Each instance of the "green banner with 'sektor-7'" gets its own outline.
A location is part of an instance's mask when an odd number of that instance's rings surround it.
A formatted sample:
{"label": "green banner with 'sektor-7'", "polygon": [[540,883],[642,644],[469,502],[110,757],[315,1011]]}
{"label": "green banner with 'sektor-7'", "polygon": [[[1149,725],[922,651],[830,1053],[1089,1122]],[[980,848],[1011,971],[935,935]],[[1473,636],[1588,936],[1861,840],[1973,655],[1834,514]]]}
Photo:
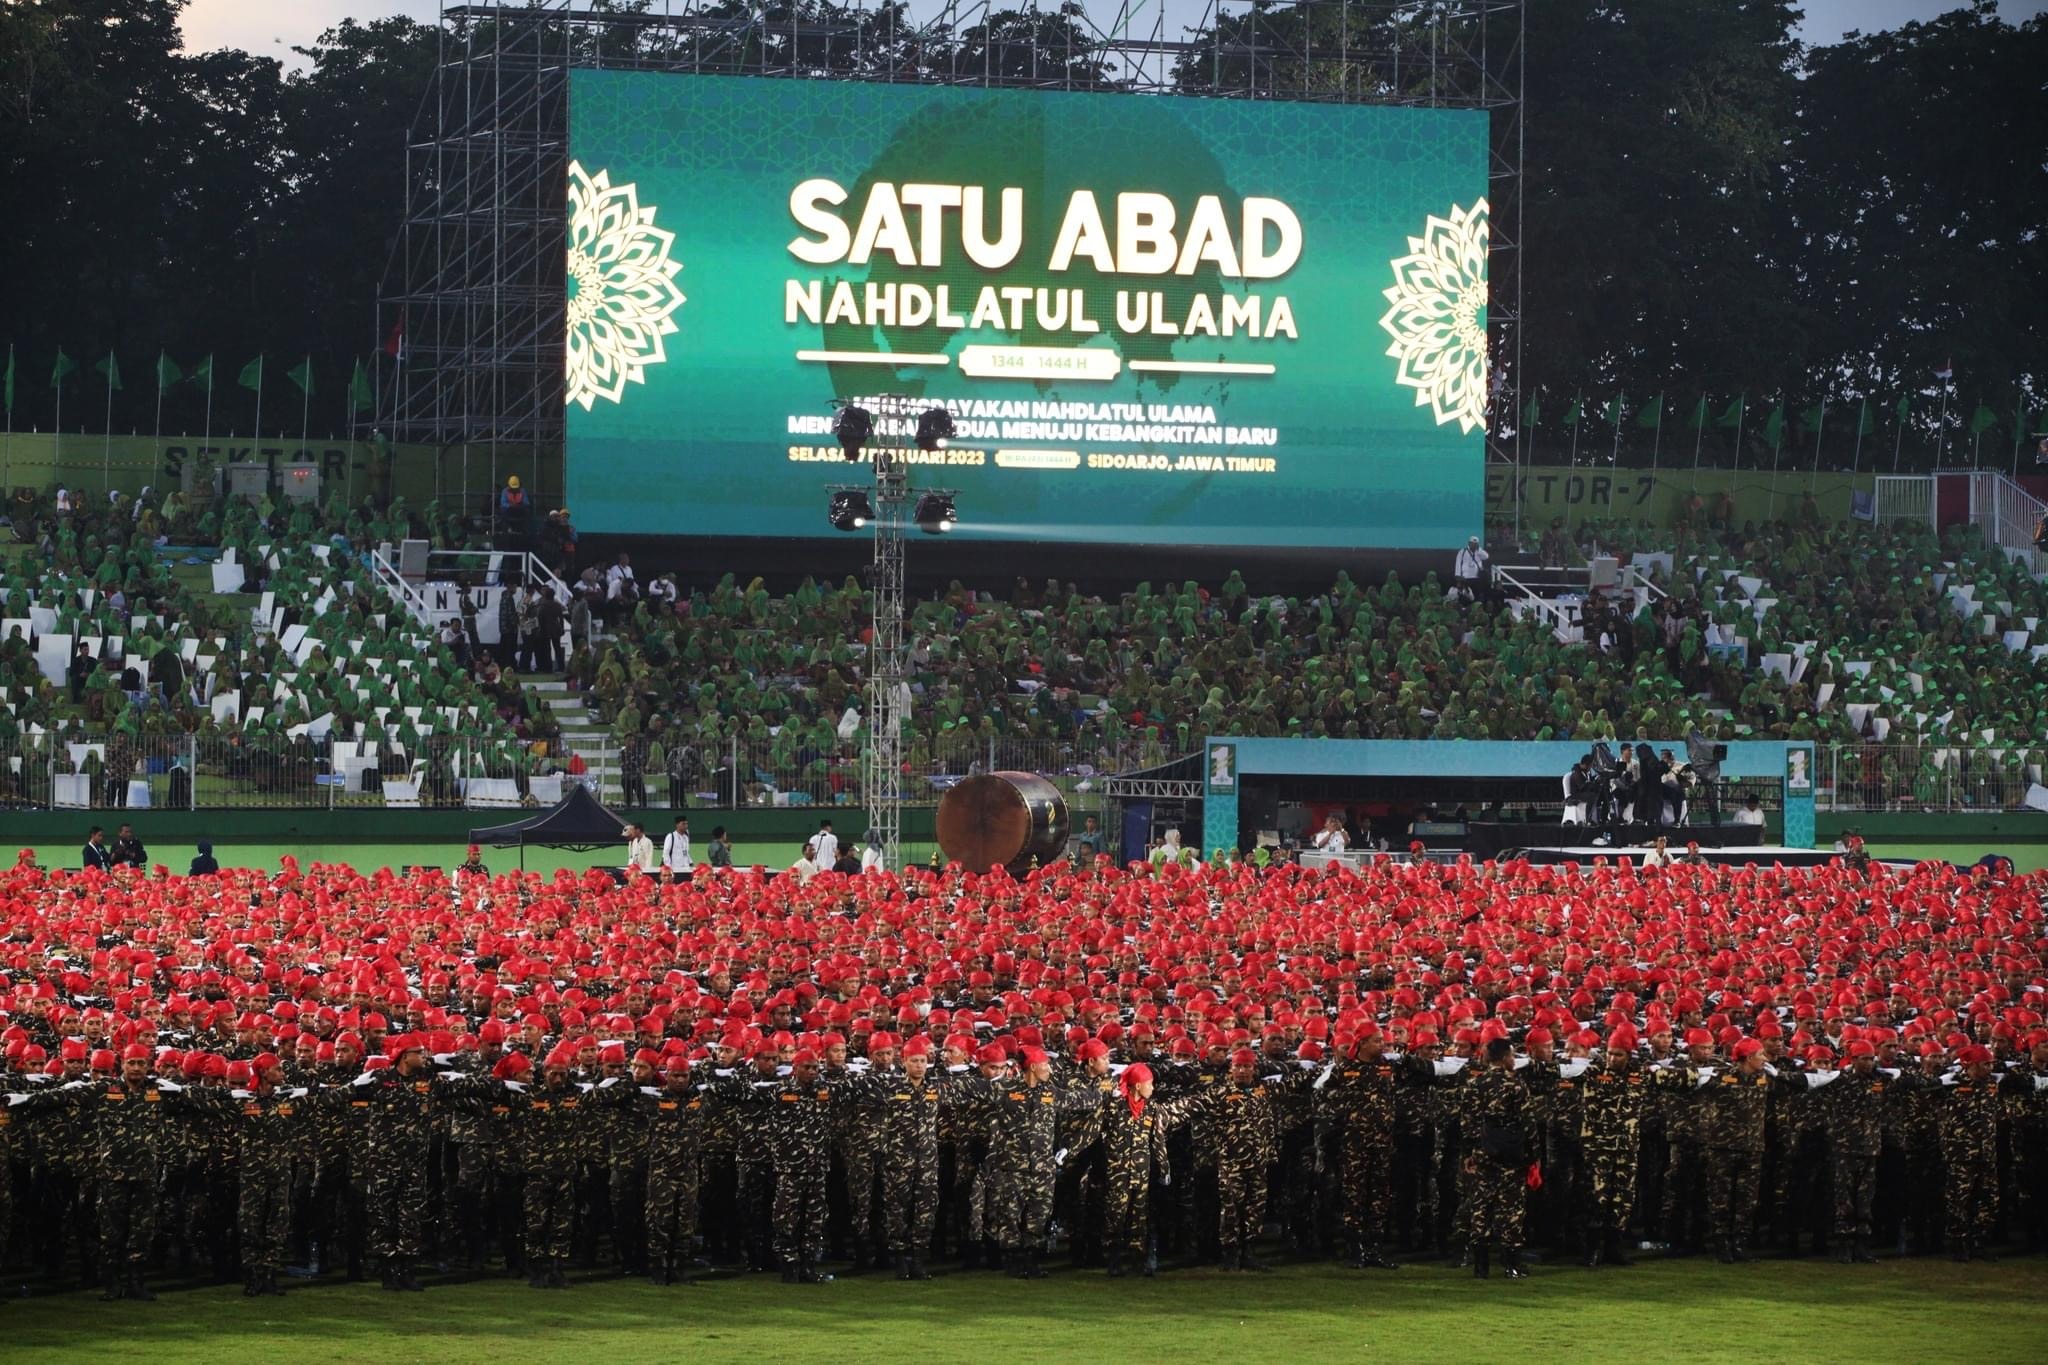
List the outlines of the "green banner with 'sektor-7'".
{"label": "green banner with 'sektor-7'", "polygon": [[915,482],[959,490],[960,534],[987,538],[1261,546],[1444,548],[1480,529],[1486,376],[1487,117],[1474,112],[577,70],[571,80],[567,288],[568,487],[579,525],[601,532],[779,537],[826,535],[824,486],[852,479],[832,430],[833,400],[873,401],[881,443],[900,447],[923,406],[946,407],[956,430],[946,449],[912,452]]}

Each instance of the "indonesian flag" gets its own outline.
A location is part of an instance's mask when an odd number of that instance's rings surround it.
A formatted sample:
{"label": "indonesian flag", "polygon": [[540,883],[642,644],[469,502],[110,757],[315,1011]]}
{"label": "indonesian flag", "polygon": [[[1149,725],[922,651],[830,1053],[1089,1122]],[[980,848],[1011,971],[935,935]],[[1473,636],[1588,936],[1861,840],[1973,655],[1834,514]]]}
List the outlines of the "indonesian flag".
{"label": "indonesian flag", "polygon": [[400,311],[387,336],[383,349],[387,355],[402,363],[405,357],[405,312],[402,306]]}
{"label": "indonesian flag", "polygon": [[1951,380],[1953,373],[1952,359],[1945,361],[1943,365],[1935,370],[1935,376],[1942,381]]}

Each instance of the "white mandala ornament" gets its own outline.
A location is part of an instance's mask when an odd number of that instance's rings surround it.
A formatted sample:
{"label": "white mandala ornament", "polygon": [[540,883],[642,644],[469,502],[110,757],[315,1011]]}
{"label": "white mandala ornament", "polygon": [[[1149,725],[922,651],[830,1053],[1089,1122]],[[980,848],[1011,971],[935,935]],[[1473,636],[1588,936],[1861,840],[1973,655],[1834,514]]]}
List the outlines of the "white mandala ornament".
{"label": "white mandala ornament", "polygon": [[607,170],[591,174],[573,160],[568,167],[566,401],[589,411],[598,398],[620,402],[627,382],[644,383],[646,368],[666,362],[663,338],[679,330],[672,316],[685,300],[674,279],[683,265],[671,257],[675,234],[654,226],[656,208],[640,205],[635,184],[611,185]]}
{"label": "white mandala ornament", "polygon": [[1392,261],[1395,284],[1382,292],[1391,305],[1379,323],[1394,338],[1386,353],[1398,360],[1396,383],[1417,389],[1415,406],[1429,406],[1438,425],[1457,421],[1465,434],[1483,427],[1487,396],[1487,342],[1484,317],[1488,294],[1485,271],[1489,237],[1487,200],[1481,198],[1469,210],[1452,205],[1448,218],[1429,215],[1423,236],[1409,238],[1410,254]]}

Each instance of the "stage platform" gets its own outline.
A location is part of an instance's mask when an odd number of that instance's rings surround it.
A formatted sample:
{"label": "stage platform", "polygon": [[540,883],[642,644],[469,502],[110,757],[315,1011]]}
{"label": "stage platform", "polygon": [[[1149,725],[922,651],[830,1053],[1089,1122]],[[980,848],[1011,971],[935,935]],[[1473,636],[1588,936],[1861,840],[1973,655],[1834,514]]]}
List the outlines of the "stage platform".
{"label": "stage platform", "polygon": [[[1709,847],[1702,838],[1699,853],[1701,860],[1710,864],[1740,866],[1751,862],[1764,867],[1775,863],[1790,867],[1818,867],[1839,856],[1832,851],[1757,844],[1742,846]],[[1588,844],[1572,846],[1507,848],[1497,855],[1503,861],[1519,857],[1535,864],[1589,863],[1602,856],[1612,861],[1625,855],[1639,866],[1650,845],[1617,844],[1602,846]],[[1667,838],[1667,852],[1675,857],[1685,857],[1688,832],[1680,829]],[[1899,867],[1912,867],[1911,861],[1880,860]]]}
{"label": "stage platform", "polygon": [[[1481,859],[1494,857],[1507,848],[1549,848],[1587,846],[1601,833],[1600,827],[1576,824],[1471,822],[1464,838],[1426,840],[1430,847],[1459,847]],[[1755,848],[1763,845],[1764,827],[1753,825],[1726,824],[1668,827],[1655,830],[1639,825],[1618,827],[1610,832],[1611,842],[1617,846],[1638,845],[1647,849],[1658,833],[1665,835],[1669,849],[1682,852],[1688,841],[1696,841],[1704,848]]]}

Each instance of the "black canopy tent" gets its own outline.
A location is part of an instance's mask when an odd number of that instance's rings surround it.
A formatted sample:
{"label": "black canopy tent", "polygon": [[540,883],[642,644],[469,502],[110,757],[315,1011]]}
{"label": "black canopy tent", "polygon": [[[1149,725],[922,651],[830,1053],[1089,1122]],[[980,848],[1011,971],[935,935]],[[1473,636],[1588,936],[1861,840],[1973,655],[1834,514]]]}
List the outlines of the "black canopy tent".
{"label": "black canopy tent", "polygon": [[520,848],[522,871],[524,867],[524,848],[529,845],[585,851],[622,844],[626,822],[605,808],[582,784],[573,785],[563,799],[551,809],[508,824],[470,830],[469,840],[472,844]]}

